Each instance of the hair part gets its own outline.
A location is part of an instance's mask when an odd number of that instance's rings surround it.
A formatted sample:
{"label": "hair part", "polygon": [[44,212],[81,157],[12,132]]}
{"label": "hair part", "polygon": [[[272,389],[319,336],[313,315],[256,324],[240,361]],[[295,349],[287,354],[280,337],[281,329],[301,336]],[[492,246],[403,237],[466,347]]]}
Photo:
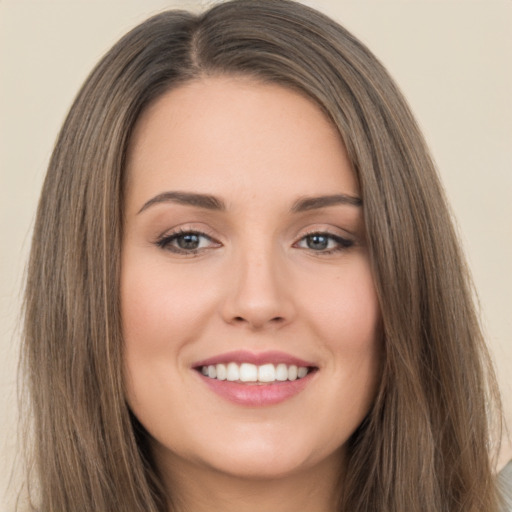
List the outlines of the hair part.
{"label": "hair part", "polygon": [[108,52],[86,80],[63,125],[50,162],[37,213],[26,287],[24,357],[32,406],[36,472],[38,476],[41,512],[68,510],[116,510],[120,512],[165,512],[173,501],[165,492],[146,443],[145,432],[125,403],[122,366],[123,352],[119,298],[120,252],[123,224],[123,191],[125,162],[133,127],[144,109],[168,90],[209,75],[240,75],[290,88],[309,96],[329,117],[341,134],[361,189],[369,250],[382,314],[385,351],[382,382],[372,410],[351,439],[349,460],[340,500],[340,510],[404,512],[497,510],[497,496],[489,457],[492,434],[488,418],[500,416],[497,389],[473,303],[470,281],[435,168],[420,132],[401,93],[378,60],[355,37],[323,14],[289,0],[235,0],[215,6],[200,16],[173,10],[154,16],[128,33]]}

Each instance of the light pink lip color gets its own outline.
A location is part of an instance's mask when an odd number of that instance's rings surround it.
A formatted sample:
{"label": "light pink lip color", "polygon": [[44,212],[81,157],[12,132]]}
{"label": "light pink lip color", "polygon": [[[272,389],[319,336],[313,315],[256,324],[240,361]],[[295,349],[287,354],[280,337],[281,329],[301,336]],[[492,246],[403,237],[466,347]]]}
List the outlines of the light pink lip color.
{"label": "light pink lip color", "polygon": [[[295,396],[311,383],[317,372],[311,372],[303,378],[292,381],[265,383],[243,383],[224,380],[224,381],[209,378],[196,371],[197,375],[208,388],[223,398],[236,404],[251,407],[263,407],[280,403]],[[257,365],[270,364],[283,364],[317,368],[314,364],[282,352],[270,351],[256,353],[245,351],[235,351],[216,356],[194,363],[193,369],[198,370],[204,366],[234,362],[240,364],[244,362]]]}
{"label": "light pink lip color", "polygon": [[226,364],[230,362],[234,362],[239,364],[244,363],[250,363],[255,365],[272,364],[282,364],[310,367],[315,367],[315,364],[280,351],[251,352],[244,350],[239,350],[221,354],[207,359],[196,362],[192,366],[195,368],[200,368],[201,366],[205,366],[219,364]]}

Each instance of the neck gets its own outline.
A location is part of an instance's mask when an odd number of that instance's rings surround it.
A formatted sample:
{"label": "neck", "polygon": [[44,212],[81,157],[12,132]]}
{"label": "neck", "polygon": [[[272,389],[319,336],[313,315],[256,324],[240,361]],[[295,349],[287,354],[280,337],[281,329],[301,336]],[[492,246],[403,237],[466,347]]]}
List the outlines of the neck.
{"label": "neck", "polygon": [[242,477],[222,472],[173,457],[172,461],[157,461],[160,471],[164,478],[164,484],[172,501],[172,507],[169,512],[211,512],[219,509],[225,512],[260,512],[264,510],[275,512],[295,512],[300,509],[310,512],[335,512],[338,508],[341,481],[340,456],[337,452],[331,457],[314,466],[284,476],[260,477]]}

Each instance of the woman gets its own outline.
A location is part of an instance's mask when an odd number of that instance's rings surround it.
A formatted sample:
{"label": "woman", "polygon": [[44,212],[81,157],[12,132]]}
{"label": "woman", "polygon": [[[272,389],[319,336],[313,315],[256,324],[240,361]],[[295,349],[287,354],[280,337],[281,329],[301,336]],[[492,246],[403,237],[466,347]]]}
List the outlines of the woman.
{"label": "woman", "polygon": [[492,416],[499,400],[471,298],[467,275],[434,167],[417,127],[398,89],[372,54],[348,32],[323,15],[291,1],[240,1],[224,3],[197,17],[180,11],[163,13],[138,26],[113,47],[88,78],[69,113],[52,156],[39,207],[27,283],[25,356],[34,411],[35,457],[40,493],[40,510],[193,511],[211,510],[406,511],[497,511],[499,506],[491,464]]}

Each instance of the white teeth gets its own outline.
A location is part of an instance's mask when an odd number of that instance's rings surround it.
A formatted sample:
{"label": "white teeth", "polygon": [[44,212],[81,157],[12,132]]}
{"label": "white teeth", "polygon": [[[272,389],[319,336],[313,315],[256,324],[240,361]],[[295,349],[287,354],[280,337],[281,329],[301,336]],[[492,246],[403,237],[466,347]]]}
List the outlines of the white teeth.
{"label": "white teeth", "polygon": [[226,380],[227,376],[227,369],[225,365],[223,364],[219,364],[217,365],[216,366],[216,374],[217,372],[216,378],[219,380]]}
{"label": "white teeth", "polygon": [[260,366],[258,369],[258,380],[261,382],[271,382],[275,381],[275,368],[273,364],[267,364]]}
{"label": "white teeth", "polygon": [[251,364],[247,363],[240,364],[240,380],[243,382],[256,382],[258,379],[258,369],[256,365]]}
{"label": "white teeth", "polygon": [[228,381],[235,381],[239,380],[239,368],[237,364],[235,363],[229,363],[227,366],[227,375],[226,377]]}
{"label": "white teeth", "polygon": [[272,364],[266,364],[259,366],[248,363],[243,363],[239,365],[235,362],[231,362],[226,365],[222,364],[202,366],[200,370],[202,374],[210,378],[219,380],[266,383],[292,381],[305,377],[309,372],[307,367],[298,367],[295,365],[288,365],[281,363],[276,365]]}
{"label": "white teeth", "polygon": [[[292,365],[288,367],[288,380],[292,381],[297,379],[298,373],[298,369],[296,365]],[[307,373],[307,368],[306,371]]]}
{"label": "white teeth", "polygon": [[288,378],[288,369],[286,365],[284,364],[278,364],[276,368],[276,380],[281,381],[286,381]]}

